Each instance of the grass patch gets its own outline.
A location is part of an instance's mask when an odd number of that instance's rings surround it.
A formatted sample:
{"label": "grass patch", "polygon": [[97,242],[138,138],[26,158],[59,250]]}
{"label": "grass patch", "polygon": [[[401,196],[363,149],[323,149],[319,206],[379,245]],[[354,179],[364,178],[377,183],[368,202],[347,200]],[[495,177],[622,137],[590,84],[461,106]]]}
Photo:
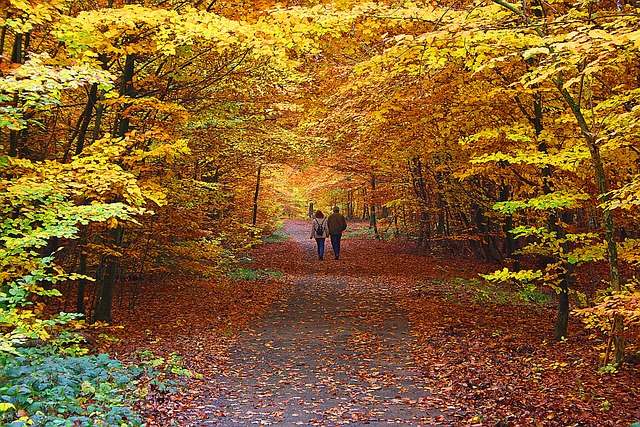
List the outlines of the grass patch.
{"label": "grass patch", "polygon": [[283,273],[275,270],[263,269],[239,268],[230,270],[227,274],[228,277],[233,280],[238,280],[253,281],[266,278],[271,279],[281,277]]}
{"label": "grass patch", "polygon": [[363,228],[353,228],[355,229],[350,229],[345,233],[343,233],[342,239],[371,239],[375,238],[375,234],[373,229]]}
{"label": "grass patch", "polygon": [[515,288],[506,287],[482,281],[478,279],[471,279],[458,278],[450,280],[455,290],[465,290],[471,292],[474,296],[475,300],[482,303],[523,305],[541,307],[547,304],[552,299],[549,295],[531,286],[527,286]]}
{"label": "grass patch", "polygon": [[280,230],[281,231],[277,231],[272,234],[268,236],[264,236],[261,240],[265,243],[276,243],[283,242],[289,239],[289,234],[284,231]]}

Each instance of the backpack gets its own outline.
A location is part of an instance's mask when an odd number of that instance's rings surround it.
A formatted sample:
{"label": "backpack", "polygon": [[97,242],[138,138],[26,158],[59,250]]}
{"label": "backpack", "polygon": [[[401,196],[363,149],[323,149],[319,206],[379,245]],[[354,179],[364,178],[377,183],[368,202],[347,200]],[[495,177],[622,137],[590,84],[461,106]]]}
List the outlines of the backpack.
{"label": "backpack", "polygon": [[319,223],[317,219],[316,220],[316,224],[315,231],[316,235],[324,235],[324,220],[322,224]]}

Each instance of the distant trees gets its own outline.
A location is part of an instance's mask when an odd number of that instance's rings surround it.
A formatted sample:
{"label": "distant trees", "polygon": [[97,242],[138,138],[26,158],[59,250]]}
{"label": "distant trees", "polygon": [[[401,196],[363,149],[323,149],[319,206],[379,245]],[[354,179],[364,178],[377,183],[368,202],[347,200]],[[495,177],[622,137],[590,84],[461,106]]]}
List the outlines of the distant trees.
{"label": "distant trees", "polygon": [[[33,292],[52,291],[66,277],[65,293],[75,296],[75,311],[109,322],[115,292],[134,305],[145,279],[182,269],[205,276],[218,273],[228,252],[248,246],[277,219],[285,181],[307,210],[308,201],[342,205],[348,215],[370,219],[374,232],[413,237],[426,247],[511,265],[489,278],[551,288],[560,296],[555,338],[566,336],[574,269],[583,263],[608,260],[612,292],[620,310],[609,310],[614,360],[619,361],[624,347],[622,320],[633,317],[625,311],[635,298],[631,274],[623,275],[619,264],[635,269],[640,258],[637,244],[639,169],[637,60],[640,21],[636,13],[613,4],[511,4],[499,0],[471,6],[460,2],[448,6],[363,4],[278,7],[267,4],[232,10],[211,2],[164,2],[157,6],[107,1],[61,8],[61,1],[6,2],[0,37],[0,126],[2,182],[3,240],[10,265],[1,285],[22,288],[24,276],[40,270]],[[308,166],[331,167],[332,174]]]}

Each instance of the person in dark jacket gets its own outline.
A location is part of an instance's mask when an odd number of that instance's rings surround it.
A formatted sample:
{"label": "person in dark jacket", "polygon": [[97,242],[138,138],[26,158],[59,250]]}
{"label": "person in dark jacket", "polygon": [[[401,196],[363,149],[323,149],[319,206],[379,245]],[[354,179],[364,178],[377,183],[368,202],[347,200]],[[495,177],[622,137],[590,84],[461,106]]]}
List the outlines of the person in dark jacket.
{"label": "person in dark jacket", "polygon": [[331,244],[333,251],[335,255],[335,259],[338,260],[340,255],[340,247],[342,232],[347,228],[347,224],[344,216],[340,214],[338,206],[333,206],[333,213],[327,218],[327,222]]}

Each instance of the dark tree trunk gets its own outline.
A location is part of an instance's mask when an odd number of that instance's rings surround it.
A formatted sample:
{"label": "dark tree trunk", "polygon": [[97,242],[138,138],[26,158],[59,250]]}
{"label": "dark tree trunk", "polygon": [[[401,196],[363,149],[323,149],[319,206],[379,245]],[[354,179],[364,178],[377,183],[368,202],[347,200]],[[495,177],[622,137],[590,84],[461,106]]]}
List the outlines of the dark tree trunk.
{"label": "dark tree trunk", "polygon": [[13,46],[11,58],[11,62],[18,64],[23,62],[23,44],[24,34],[16,34]]}
{"label": "dark tree trunk", "polygon": [[[85,297],[86,293],[86,279],[83,278],[78,280],[78,286],[76,304],[76,312],[81,314],[86,315]],[[83,275],[87,275],[87,255],[85,250],[82,250],[80,257],[79,270],[79,274]]]}
{"label": "dark tree trunk", "polygon": [[[111,322],[112,318],[112,310],[115,287],[117,279],[118,268],[119,264],[117,256],[109,255],[107,259],[104,276],[100,287],[93,321]],[[123,233],[123,227],[119,225],[110,231],[109,236],[110,243],[116,247],[121,245]]]}
{"label": "dark tree trunk", "polygon": [[[0,63],[4,62],[3,61],[4,53],[4,48],[7,30],[7,26],[3,26],[0,30]],[[11,16],[11,14],[7,14],[7,18]]]}
{"label": "dark tree trunk", "polygon": [[[572,274],[574,269],[573,265],[565,261],[562,264],[562,271],[559,278],[558,289],[558,308],[556,322],[554,330],[554,338],[559,341],[568,336],[568,325],[570,309],[569,295],[569,291],[573,283],[573,278]],[[564,228],[560,225],[559,220],[556,215],[551,215],[548,220],[550,231],[555,232],[558,239],[562,240],[566,239],[566,233]],[[568,253],[569,249],[569,243],[565,242],[560,245],[564,253]]]}
{"label": "dark tree trunk", "polygon": [[[504,220],[503,231],[505,235],[505,252],[506,257],[511,258],[514,262],[513,268],[516,272],[520,270],[520,257],[514,253],[517,249],[517,242],[512,232],[513,228],[513,215],[506,215]],[[502,188],[499,200],[503,202],[509,200],[511,193],[511,187],[507,185]]]}
{"label": "dark tree trunk", "polygon": [[475,223],[481,237],[481,247],[485,255],[486,260],[491,261],[500,261],[502,257],[496,246],[495,242],[490,233],[490,224],[487,218],[484,214],[484,209],[478,205],[474,205],[475,215]]}
{"label": "dark tree trunk", "polygon": [[[99,321],[110,322],[114,295],[115,286],[119,269],[119,260],[117,256],[109,255],[106,260],[105,269],[105,273],[99,287],[96,307],[93,321]],[[127,55],[125,65],[120,92],[121,95],[131,95],[134,89],[133,82],[135,59],[134,55]],[[109,243],[117,247],[121,245],[124,230],[123,225],[119,223],[109,234]],[[115,136],[123,138],[129,129],[129,119],[120,115],[116,120],[115,126],[116,132]]]}
{"label": "dark tree trunk", "polygon": [[[572,264],[557,258],[546,261],[550,263],[561,261],[561,268],[558,286],[558,308],[554,330],[554,339],[560,340],[568,335],[568,325],[570,308],[569,293],[573,280],[572,276],[573,268]],[[539,91],[535,96],[533,106],[533,115],[528,114],[524,108],[520,103],[520,108],[534,128],[537,137],[539,137],[543,129],[543,96]],[[547,219],[548,229],[553,232],[555,232],[558,239],[564,239],[566,235],[564,228],[555,214],[550,214]],[[542,177],[543,181],[542,190],[544,194],[549,194],[553,192],[551,180],[553,173],[553,168],[549,165],[542,167]],[[547,145],[543,142],[539,142],[537,147],[539,152],[547,153]],[[569,244],[565,242],[559,246],[565,254],[569,251]]]}
{"label": "dark tree trunk", "polygon": [[[596,138],[589,126],[582,112],[580,104],[573,97],[564,86],[562,74],[560,71],[554,78],[554,82],[575,117],[580,128],[591,156],[595,182],[602,201],[608,201],[608,187],[605,172]],[[611,288],[615,291],[621,291],[619,263],[613,213],[607,209],[603,209],[603,220],[605,231],[605,240],[607,245],[610,279]],[[623,319],[619,316],[615,316],[612,328],[612,337],[614,345],[614,362],[621,363],[624,357],[625,345],[623,334]],[[604,363],[608,363],[606,356]]]}
{"label": "dark tree trunk", "polygon": [[353,199],[353,190],[349,188],[348,193],[348,197],[346,213],[346,219],[349,220],[353,219],[354,214]]}
{"label": "dark tree trunk", "polygon": [[74,133],[69,140],[65,153],[63,157],[63,162],[67,162],[69,157],[73,140],[77,139],[76,148],[74,154],[79,155],[83,150],[89,125],[97,102],[98,86],[97,84],[93,84],[90,89],[85,107],[78,121],[78,124]]}
{"label": "dark tree trunk", "polygon": [[372,175],[371,180],[371,192],[372,198],[371,196],[370,211],[370,226],[374,231],[377,239],[378,237],[378,230],[377,226],[376,207],[375,198],[376,184],[376,180],[375,175]]}
{"label": "dark tree trunk", "polygon": [[[103,102],[104,98],[104,91],[101,91],[99,95],[96,100],[95,109],[95,113],[94,128],[92,137],[92,141],[96,141],[100,138],[104,108]],[[108,69],[108,58],[104,53],[99,56],[103,69],[106,70]]]}
{"label": "dark tree trunk", "polygon": [[[120,91],[121,95],[132,96],[134,92],[133,80],[135,68],[135,55],[127,55],[125,59],[125,64],[122,83]],[[123,138],[129,130],[130,126],[130,119],[120,113],[116,121],[115,135]]]}
{"label": "dark tree trunk", "polygon": [[431,218],[428,210],[429,204],[429,195],[424,178],[423,167],[421,160],[415,156],[409,163],[409,168],[412,178],[413,189],[415,194],[420,202],[420,234],[418,237],[418,244],[423,245],[429,250],[431,249],[430,245],[431,239]]}
{"label": "dark tree trunk", "polygon": [[565,271],[559,284],[558,303],[558,308],[556,322],[554,330],[554,339],[559,341],[566,337],[568,332],[569,310],[570,305],[569,302],[569,284],[571,281],[571,271]]}
{"label": "dark tree trunk", "polygon": [[365,187],[364,186],[362,190],[363,196],[363,201],[364,199],[363,207],[362,220],[365,220],[369,218],[369,208],[367,202],[367,191]]}
{"label": "dark tree trunk", "polygon": [[[11,62],[15,64],[20,64],[24,61],[23,54],[23,46],[24,34],[16,34],[15,37],[12,49]],[[8,155],[11,157],[18,157],[20,152],[20,145],[22,130],[10,130]],[[15,93],[13,101],[13,107],[17,107],[20,102],[20,97]]]}
{"label": "dark tree trunk", "polygon": [[255,226],[257,222],[258,204],[260,185],[261,173],[262,165],[259,165],[257,172],[256,183],[253,201],[253,208],[252,225]]}

